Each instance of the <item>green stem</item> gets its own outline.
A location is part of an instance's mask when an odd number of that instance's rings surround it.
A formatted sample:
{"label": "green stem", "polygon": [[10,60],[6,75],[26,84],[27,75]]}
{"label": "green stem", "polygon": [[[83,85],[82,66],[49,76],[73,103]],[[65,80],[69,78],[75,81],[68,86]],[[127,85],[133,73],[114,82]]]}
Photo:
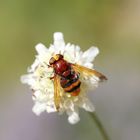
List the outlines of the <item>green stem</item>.
{"label": "green stem", "polygon": [[95,113],[96,112],[93,113],[89,112],[89,114],[91,117],[95,122],[104,140],[110,140],[110,139],[105,129],[100,121],[98,117]]}

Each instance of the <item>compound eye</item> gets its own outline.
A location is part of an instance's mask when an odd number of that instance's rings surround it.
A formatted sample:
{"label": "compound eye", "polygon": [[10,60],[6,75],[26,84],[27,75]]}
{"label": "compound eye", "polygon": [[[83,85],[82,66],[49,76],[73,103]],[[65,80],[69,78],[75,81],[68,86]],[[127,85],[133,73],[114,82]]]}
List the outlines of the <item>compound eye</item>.
{"label": "compound eye", "polygon": [[59,58],[62,59],[63,57],[63,55],[59,54]]}
{"label": "compound eye", "polygon": [[63,55],[60,54],[56,54],[57,61],[58,60],[63,58]]}
{"label": "compound eye", "polygon": [[51,65],[54,64],[56,60],[52,57],[49,61],[50,66]]}

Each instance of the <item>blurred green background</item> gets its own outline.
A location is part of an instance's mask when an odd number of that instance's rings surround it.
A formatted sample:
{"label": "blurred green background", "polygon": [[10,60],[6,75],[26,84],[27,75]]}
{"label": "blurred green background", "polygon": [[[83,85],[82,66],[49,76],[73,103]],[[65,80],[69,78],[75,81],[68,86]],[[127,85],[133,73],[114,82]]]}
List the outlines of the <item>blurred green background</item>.
{"label": "blurred green background", "polygon": [[112,140],[140,140],[140,113],[139,109],[140,105],[140,51],[140,0],[73,0],[69,1],[63,0],[59,1],[55,0],[0,0],[0,82],[0,140],[67,140],[75,139],[78,140],[103,140],[96,125],[91,119],[85,111],[80,110],[81,122],[73,126],[67,123],[67,119],[66,115],[60,116],[56,114],[50,114],[44,113],[39,117],[34,115],[31,110],[33,103],[31,97],[31,92],[28,87],[20,83],[20,76],[26,73],[27,67],[31,65],[35,57],[36,53],[34,47],[37,43],[41,42],[47,46],[53,41],[53,32],[60,31],[64,33],[65,41],[80,45],[84,51],[93,45],[98,46],[100,50],[100,54],[95,61],[95,68],[104,73],[109,79],[106,83],[101,85],[94,93],[89,95],[96,108],[96,112],[106,129],[111,139]]}

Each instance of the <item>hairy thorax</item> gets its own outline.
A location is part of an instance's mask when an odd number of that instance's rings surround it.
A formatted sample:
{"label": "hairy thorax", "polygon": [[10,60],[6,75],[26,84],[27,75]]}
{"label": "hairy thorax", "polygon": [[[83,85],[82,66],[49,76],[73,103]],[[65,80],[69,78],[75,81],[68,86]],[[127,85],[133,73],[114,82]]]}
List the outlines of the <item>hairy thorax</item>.
{"label": "hairy thorax", "polygon": [[70,70],[70,64],[63,59],[62,59],[58,61],[57,61],[54,66],[55,73],[60,75],[64,74],[62,73],[68,70],[69,68]]}

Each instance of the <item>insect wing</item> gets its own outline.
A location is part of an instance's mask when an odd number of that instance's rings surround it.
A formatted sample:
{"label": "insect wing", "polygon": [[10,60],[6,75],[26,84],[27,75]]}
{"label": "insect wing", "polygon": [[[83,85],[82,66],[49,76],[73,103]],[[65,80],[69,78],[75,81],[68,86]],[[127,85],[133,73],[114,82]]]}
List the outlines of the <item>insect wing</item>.
{"label": "insect wing", "polygon": [[99,72],[95,70],[89,68],[76,64],[71,64],[72,68],[77,72],[81,74],[82,74],[83,77],[92,78],[94,78],[94,80],[99,81],[107,80],[106,76],[105,76]]}
{"label": "insect wing", "polygon": [[54,99],[55,105],[57,110],[59,110],[60,105],[60,101],[61,95],[60,97],[61,88],[60,81],[60,77],[57,75],[55,75],[54,78]]}

